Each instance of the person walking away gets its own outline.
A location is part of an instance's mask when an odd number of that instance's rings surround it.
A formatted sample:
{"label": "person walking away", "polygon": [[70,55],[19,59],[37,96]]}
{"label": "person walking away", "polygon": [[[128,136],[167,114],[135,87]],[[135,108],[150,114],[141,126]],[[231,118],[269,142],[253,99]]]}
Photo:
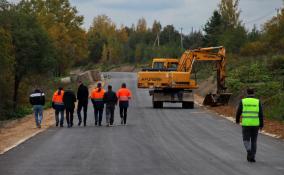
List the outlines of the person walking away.
{"label": "person walking away", "polygon": [[55,92],[54,93],[52,100],[52,106],[55,110],[55,114],[56,126],[58,126],[59,122],[59,114],[60,116],[60,127],[63,127],[64,119],[64,103],[63,101],[64,91],[62,87],[59,87],[57,91]]}
{"label": "person walking away", "polygon": [[81,111],[83,108],[84,120],[83,118],[84,124],[85,127],[86,125],[87,116],[88,100],[89,96],[89,92],[88,88],[84,85],[82,81],[79,81],[79,85],[77,93],[78,106],[77,109],[77,114],[79,122],[78,121],[78,126],[80,126],[82,121],[81,115]]}
{"label": "person walking away", "polygon": [[92,91],[91,98],[93,105],[94,108],[95,122],[96,127],[97,125],[101,126],[102,119],[103,115],[104,103],[103,99],[105,92],[105,91],[102,87],[101,83],[98,83],[96,88]]}
{"label": "person walking away", "polygon": [[106,105],[106,118],[107,126],[113,126],[114,118],[115,105],[117,105],[117,101],[118,99],[115,92],[113,91],[112,90],[112,86],[110,85],[108,86],[108,90],[104,95],[104,102]]}
{"label": "person walking away", "polygon": [[69,128],[73,126],[73,115],[75,106],[76,98],[75,94],[70,87],[69,87],[67,91],[64,92],[63,98],[63,102],[65,107],[66,115],[66,119],[68,127]]}
{"label": "person walking away", "polygon": [[130,90],[126,88],[126,84],[124,83],[122,83],[121,88],[117,91],[117,95],[119,102],[120,114],[121,120],[121,124],[122,124],[126,125],[127,115],[127,110],[129,105],[129,101],[131,98],[132,94]]}
{"label": "person walking away", "polygon": [[257,139],[259,128],[260,130],[264,127],[263,121],[264,117],[263,116],[263,112],[261,103],[259,99],[255,98],[254,91],[253,89],[247,89],[247,97],[242,99],[239,104],[236,115],[236,123],[239,124],[241,118],[242,132],[243,142],[246,150],[247,152],[247,161],[250,162],[256,162],[255,158],[257,147]]}
{"label": "person walking away", "polygon": [[41,128],[41,124],[43,116],[43,107],[45,104],[45,95],[41,90],[37,89],[36,88],[32,94],[31,92],[29,99],[30,103],[33,107],[34,114],[35,116],[35,120],[37,128]]}

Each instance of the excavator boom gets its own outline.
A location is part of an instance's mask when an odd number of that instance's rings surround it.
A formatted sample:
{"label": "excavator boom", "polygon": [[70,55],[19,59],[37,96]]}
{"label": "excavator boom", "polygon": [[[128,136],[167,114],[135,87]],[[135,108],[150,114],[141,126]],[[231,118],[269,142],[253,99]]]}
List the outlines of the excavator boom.
{"label": "excavator boom", "polygon": [[[161,99],[164,99],[160,102],[180,102],[185,103],[182,94],[184,94],[198,88],[198,86],[194,80],[190,79],[193,65],[197,61],[212,61],[216,62],[217,74],[217,94],[209,94],[205,97],[204,101],[204,105],[209,105],[214,106],[227,104],[230,98],[230,93],[226,93],[225,80],[225,64],[226,66],[225,48],[221,46],[217,47],[201,48],[200,49],[190,50],[185,51],[178,62],[178,66],[175,70],[164,67],[160,69],[154,69],[153,65],[151,69],[144,69],[144,71],[138,72],[138,88],[147,88],[152,89],[152,96],[154,93],[153,101]],[[169,65],[168,62],[175,62],[175,59],[164,59],[164,63],[160,65]],[[175,100],[175,98],[164,98],[162,94],[171,96],[172,97],[177,96],[179,100]],[[158,93],[158,97],[155,100],[155,92]],[[163,59],[155,59],[155,61],[159,60],[163,63]],[[156,62],[152,64],[157,66]]]}

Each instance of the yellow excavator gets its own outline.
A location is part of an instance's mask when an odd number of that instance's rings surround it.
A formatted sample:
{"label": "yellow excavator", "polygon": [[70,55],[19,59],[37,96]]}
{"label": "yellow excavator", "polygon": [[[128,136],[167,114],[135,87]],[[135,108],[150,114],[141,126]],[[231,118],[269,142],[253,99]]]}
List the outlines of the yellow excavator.
{"label": "yellow excavator", "polygon": [[203,102],[204,105],[216,106],[219,105],[224,105],[228,104],[231,94],[226,92],[225,81],[225,68],[226,64],[225,49],[222,45],[218,47],[201,48],[192,50],[186,50],[182,55],[180,59],[168,58],[154,58],[152,63],[152,67],[143,69],[137,75],[138,79],[137,84],[138,88],[146,88],[151,90],[149,92],[152,97],[153,108],[163,108],[163,102],[178,103],[182,103],[182,108],[194,108],[194,99],[193,90],[198,88],[196,81],[191,79],[191,76],[193,65],[196,61],[213,61],[216,63],[217,77],[217,90],[216,94],[208,94],[205,98]]}

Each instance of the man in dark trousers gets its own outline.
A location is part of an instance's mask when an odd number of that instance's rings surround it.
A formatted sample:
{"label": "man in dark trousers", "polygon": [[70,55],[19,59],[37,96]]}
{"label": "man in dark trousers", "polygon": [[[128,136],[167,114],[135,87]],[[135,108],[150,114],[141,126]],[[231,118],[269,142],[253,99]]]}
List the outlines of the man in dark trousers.
{"label": "man in dark trousers", "polygon": [[122,83],[121,88],[117,91],[117,95],[119,102],[120,111],[121,123],[122,124],[126,125],[127,117],[127,110],[129,105],[129,101],[131,98],[132,94],[130,90],[126,87],[126,83]]}
{"label": "man in dark trousers", "polygon": [[247,89],[247,97],[242,99],[240,103],[239,104],[236,115],[236,123],[239,124],[241,118],[242,132],[244,145],[246,149],[247,153],[247,161],[250,162],[256,162],[255,159],[256,152],[257,146],[257,138],[259,129],[261,130],[263,127],[263,112],[261,103],[259,99],[255,98],[254,91],[253,89]]}
{"label": "man in dark trousers", "polygon": [[29,100],[31,105],[33,105],[33,109],[35,117],[35,120],[37,128],[41,128],[41,124],[43,116],[43,107],[45,104],[45,95],[41,90],[37,89],[35,89],[33,93],[30,94]]}
{"label": "man in dark trousers", "polygon": [[109,91],[105,92],[104,97],[104,102],[106,105],[106,118],[107,126],[113,126],[114,118],[115,105],[117,105],[117,101],[118,99],[115,92],[112,91],[112,86],[110,85],[108,86],[108,90]]}
{"label": "man in dark trousers", "polygon": [[74,110],[75,106],[76,98],[75,94],[70,87],[64,92],[63,101],[65,106],[66,114],[66,119],[68,127],[69,128],[73,126],[73,118]]}
{"label": "man in dark trousers", "polygon": [[81,115],[81,111],[83,107],[84,119],[84,126],[86,126],[87,115],[88,101],[89,96],[89,92],[88,88],[84,85],[82,81],[79,81],[79,85],[77,93],[78,106],[77,109],[78,120],[79,120],[78,126],[80,126],[82,121]]}

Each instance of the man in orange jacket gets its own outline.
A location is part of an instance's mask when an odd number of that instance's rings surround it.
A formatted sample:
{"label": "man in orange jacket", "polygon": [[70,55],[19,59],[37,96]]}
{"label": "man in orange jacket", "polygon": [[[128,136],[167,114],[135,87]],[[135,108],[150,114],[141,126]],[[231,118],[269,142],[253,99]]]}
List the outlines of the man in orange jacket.
{"label": "man in orange jacket", "polygon": [[65,108],[63,100],[64,92],[62,87],[59,87],[57,91],[55,92],[54,93],[52,100],[52,107],[54,108],[55,112],[56,126],[58,126],[59,122],[59,114],[61,115],[60,122],[60,127],[63,127],[64,119],[64,110]]}
{"label": "man in orange jacket", "polygon": [[91,96],[91,100],[93,104],[94,110],[95,120],[95,124],[97,127],[97,125],[101,126],[102,119],[103,115],[104,103],[103,96],[104,98],[105,91],[102,87],[101,83],[98,83],[97,86],[97,88],[92,91]]}
{"label": "man in orange jacket", "polygon": [[117,92],[117,97],[119,101],[120,113],[121,120],[121,124],[122,124],[126,125],[127,115],[127,110],[129,105],[129,101],[131,98],[132,94],[130,90],[126,88],[126,84],[124,83],[123,82],[121,87]]}

